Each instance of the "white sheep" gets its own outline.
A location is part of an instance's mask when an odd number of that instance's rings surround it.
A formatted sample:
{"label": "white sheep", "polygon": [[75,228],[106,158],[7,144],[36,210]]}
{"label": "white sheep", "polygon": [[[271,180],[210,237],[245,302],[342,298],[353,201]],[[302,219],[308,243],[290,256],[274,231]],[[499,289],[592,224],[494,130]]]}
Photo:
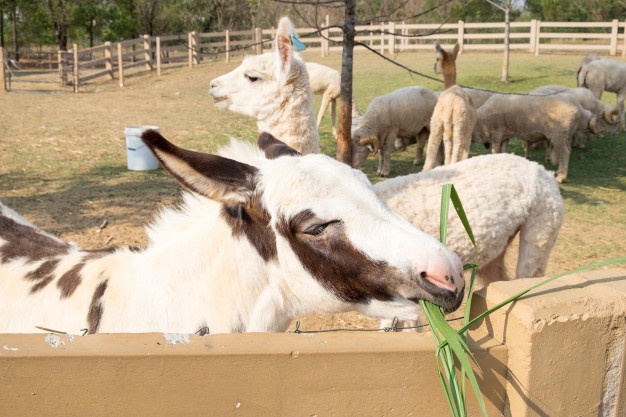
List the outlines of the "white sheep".
{"label": "white sheep", "polygon": [[520,241],[516,268],[514,277],[536,277],[545,275],[550,252],[556,241],[564,216],[564,204],[554,177],[539,164],[511,154],[479,155],[451,165],[438,167],[432,170],[385,180],[374,184],[374,191],[384,202],[415,225],[433,236],[439,236],[439,210],[441,198],[441,187],[445,184],[453,184],[459,195],[476,241],[477,247],[475,251],[459,219],[452,209],[449,219],[446,245],[459,255],[464,263],[477,262],[482,283],[486,284],[498,280],[511,279],[504,265],[504,256],[514,237],[519,233]]}
{"label": "white sheep", "polygon": [[438,158],[442,141],[444,152],[443,163],[447,165],[468,158],[470,149],[472,132],[476,119],[476,109],[470,96],[464,89],[455,84],[456,80],[456,58],[459,48],[457,43],[452,54],[446,51],[436,43],[437,57],[435,67],[435,72],[444,74],[445,91],[440,94],[436,103],[430,123],[430,131],[426,159],[422,170],[427,171],[438,165]]}
{"label": "white sheep", "polygon": [[600,100],[604,91],[616,93],[616,103],[619,113],[621,131],[626,131],[626,124],[624,120],[624,101],[626,98],[626,63],[608,59],[592,58],[586,57],[579,68],[577,76],[577,86],[587,88]]}
{"label": "white sheep", "polygon": [[582,87],[571,88],[561,85],[545,85],[530,91],[529,94],[533,95],[549,95],[556,94],[568,96],[578,101],[582,107],[590,111],[597,116],[596,129],[604,132],[617,133],[616,129],[619,122],[619,109],[606,104],[596,97],[589,89]]}
{"label": "white sheep", "polygon": [[553,164],[558,164],[556,176],[558,182],[564,181],[567,176],[571,147],[571,139],[576,131],[588,129],[595,133],[596,116],[582,107],[579,103],[554,96],[545,96],[494,94],[477,110],[477,119],[472,135],[472,141],[481,143],[490,144],[493,153],[505,152],[509,139],[514,136],[529,143],[548,139],[553,147],[550,157]]}
{"label": "white sheep", "polygon": [[377,173],[385,178],[389,175],[391,154],[398,138],[422,140],[427,138],[430,121],[437,98],[433,92],[426,87],[412,86],[398,89],[388,94],[376,97],[370,102],[365,114],[360,118],[357,127],[352,132],[352,166],[356,168],[360,167],[370,153],[375,153],[380,149],[380,156]]}
{"label": "white sheep", "polygon": [[[306,62],[306,66],[308,73],[311,90],[314,95],[322,95],[322,100],[319,112],[317,118],[317,129],[319,131],[322,120],[328,106],[330,103],[331,111],[332,132],[336,137],[336,116],[337,112],[336,107],[337,100],[340,96],[341,78],[341,74],[336,70],[321,64],[313,62]],[[352,120],[362,115],[358,108],[356,101],[353,94],[352,101]]]}
{"label": "white sheep", "polygon": [[291,147],[303,154],[320,153],[318,132],[312,105],[312,95],[305,64],[294,49],[291,36],[295,32],[288,18],[282,18],[279,22],[273,52],[246,57],[236,69],[211,81],[209,93],[219,107],[255,118],[259,131],[265,131],[279,138]]}

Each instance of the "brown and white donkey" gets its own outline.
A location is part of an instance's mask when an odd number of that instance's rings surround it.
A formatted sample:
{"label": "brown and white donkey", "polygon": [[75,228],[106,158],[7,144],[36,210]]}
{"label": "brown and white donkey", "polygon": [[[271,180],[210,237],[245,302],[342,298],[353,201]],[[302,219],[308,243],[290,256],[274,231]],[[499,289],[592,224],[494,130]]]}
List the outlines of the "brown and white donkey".
{"label": "brown and white donkey", "polygon": [[363,173],[322,154],[311,154],[303,156],[268,134],[260,134],[258,146],[235,140],[219,156],[179,149],[155,131],[147,131],[142,138],[170,174],[186,189],[181,207],[165,209],[148,229],[149,244],[139,250],[126,247],[93,251],[78,248],[40,230],[6,206],[0,205],[0,333],[38,333],[37,326],[73,333],[87,332],[170,332],[191,333],[208,328],[210,333],[284,331],[294,317],[307,312],[335,313],[354,309],[375,318],[417,319],[419,299],[425,299],[451,310],[457,309],[462,300],[464,288],[463,268],[458,257],[435,239],[414,227],[380,201]]}

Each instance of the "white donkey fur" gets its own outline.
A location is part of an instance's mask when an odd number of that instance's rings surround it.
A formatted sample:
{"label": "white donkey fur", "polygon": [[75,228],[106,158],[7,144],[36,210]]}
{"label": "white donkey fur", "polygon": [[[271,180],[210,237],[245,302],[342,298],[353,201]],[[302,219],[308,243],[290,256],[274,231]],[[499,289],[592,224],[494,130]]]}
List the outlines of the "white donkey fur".
{"label": "white donkey fur", "polygon": [[[0,332],[32,333],[40,326],[70,333],[88,332],[176,332],[189,333],[208,328],[209,332],[284,331],[295,316],[308,312],[328,313],[355,310],[376,318],[416,319],[418,311],[417,299],[427,299],[453,311],[462,301],[464,282],[459,258],[433,238],[425,234],[392,211],[377,198],[363,173],[322,154],[301,156],[269,135],[261,135],[259,146],[236,141],[219,156],[196,153],[176,147],[152,130],[142,136],[164,166],[189,191],[184,194],[182,207],[163,210],[148,231],[149,244],[142,249],[120,248],[97,251],[82,250],[40,231],[7,207],[0,207]],[[272,153],[272,149],[282,149],[282,154]]]}
{"label": "white donkey fur", "polygon": [[291,36],[294,30],[288,18],[282,18],[279,22],[276,36],[274,52],[246,57],[240,66],[234,70],[211,81],[209,93],[218,107],[255,118],[260,132],[268,132],[303,154],[320,152],[318,131],[312,107],[312,94],[305,65],[293,47]]}

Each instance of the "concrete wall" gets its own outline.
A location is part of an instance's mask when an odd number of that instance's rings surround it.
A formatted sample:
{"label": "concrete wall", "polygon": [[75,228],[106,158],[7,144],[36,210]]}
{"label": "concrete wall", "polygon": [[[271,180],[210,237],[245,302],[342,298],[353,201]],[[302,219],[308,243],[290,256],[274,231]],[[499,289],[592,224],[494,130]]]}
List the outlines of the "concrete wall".
{"label": "concrete wall", "polygon": [[[599,416],[626,417],[626,269],[602,269],[565,277],[537,289],[514,304],[488,317],[479,328],[507,346],[509,354],[505,414],[512,416]],[[485,306],[491,307],[542,280],[540,278],[493,283],[473,304],[473,311],[484,311]]]}
{"label": "concrete wall", "polygon": [[[434,341],[429,333],[320,333],[316,334],[243,334],[199,336],[151,334],[131,334],[75,336],[43,334],[29,335],[0,335],[0,416],[127,416],[157,415],[204,416],[450,416],[435,370]],[[626,326],[626,270],[604,270],[564,278],[496,313],[471,332],[471,346],[480,365],[480,382],[490,416],[626,416],[625,346]],[[521,280],[493,284],[476,298],[475,309],[493,304],[531,285],[535,280]],[[468,395],[471,417],[480,415],[471,390]]]}

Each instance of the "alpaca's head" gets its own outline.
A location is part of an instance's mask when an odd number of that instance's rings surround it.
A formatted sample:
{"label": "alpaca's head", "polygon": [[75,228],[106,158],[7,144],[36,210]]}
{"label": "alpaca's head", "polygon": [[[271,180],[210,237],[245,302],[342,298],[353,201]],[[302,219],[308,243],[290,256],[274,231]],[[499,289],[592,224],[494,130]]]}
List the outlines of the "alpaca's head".
{"label": "alpaca's head", "polygon": [[436,52],[436,60],[434,66],[435,73],[444,75],[445,87],[446,88],[456,84],[456,61],[460,48],[458,43],[455,45],[452,51],[445,51],[437,42],[435,46]]}
{"label": "alpaca's head", "polygon": [[247,56],[239,67],[228,73],[212,80],[209,93],[218,107],[223,108],[261,120],[265,119],[267,115],[277,113],[293,95],[295,91],[310,90],[306,68],[294,48],[292,37],[294,30],[288,18],[282,18],[279,23],[273,52],[252,56]]}

